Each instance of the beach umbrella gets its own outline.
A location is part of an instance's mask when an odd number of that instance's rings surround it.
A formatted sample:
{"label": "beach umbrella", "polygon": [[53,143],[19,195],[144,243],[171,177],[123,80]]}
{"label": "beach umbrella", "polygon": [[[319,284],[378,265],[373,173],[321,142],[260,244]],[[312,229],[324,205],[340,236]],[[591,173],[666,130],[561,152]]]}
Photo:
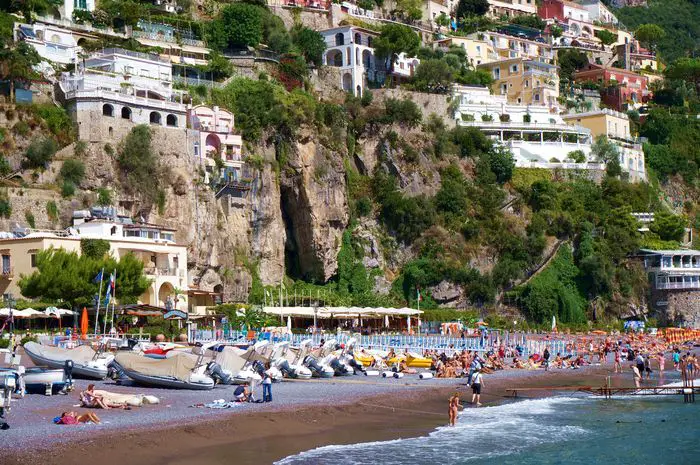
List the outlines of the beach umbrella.
{"label": "beach umbrella", "polygon": [[88,330],[88,316],[86,308],[84,307],[82,312],[81,319],[80,328],[82,339],[86,339]]}

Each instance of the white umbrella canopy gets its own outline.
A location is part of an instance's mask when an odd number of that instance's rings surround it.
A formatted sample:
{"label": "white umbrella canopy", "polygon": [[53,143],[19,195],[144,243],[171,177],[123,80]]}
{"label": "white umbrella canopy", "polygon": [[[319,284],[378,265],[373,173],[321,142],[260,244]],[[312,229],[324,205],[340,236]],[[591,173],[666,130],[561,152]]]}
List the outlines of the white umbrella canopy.
{"label": "white umbrella canopy", "polygon": [[71,310],[59,308],[52,306],[53,307],[48,307],[45,309],[44,314],[50,317],[54,317],[58,318],[62,316],[69,315],[74,315],[75,312],[71,311]]}
{"label": "white umbrella canopy", "polygon": [[49,317],[45,313],[31,308],[28,308],[23,310],[17,310],[13,311],[13,316],[17,318],[45,318]]}
{"label": "white umbrella canopy", "polygon": [[[10,315],[10,311],[11,309],[7,307],[3,308],[0,308],[0,316],[4,317],[8,317]],[[13,310],[13,313],[17,311],[18,310]]]}

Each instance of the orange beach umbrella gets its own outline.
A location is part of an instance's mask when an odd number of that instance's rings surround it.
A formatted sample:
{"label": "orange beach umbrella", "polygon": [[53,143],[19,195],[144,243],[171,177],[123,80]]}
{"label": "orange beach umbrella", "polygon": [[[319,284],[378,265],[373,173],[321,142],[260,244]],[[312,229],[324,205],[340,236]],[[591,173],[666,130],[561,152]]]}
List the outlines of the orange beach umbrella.
{"label": "orange beach umbrella", "polygon": [[88,331],[88,316],[86,308],[84,307],[82,312],[81,319],[80,327],[81,335],[82,339],[86,339]]}

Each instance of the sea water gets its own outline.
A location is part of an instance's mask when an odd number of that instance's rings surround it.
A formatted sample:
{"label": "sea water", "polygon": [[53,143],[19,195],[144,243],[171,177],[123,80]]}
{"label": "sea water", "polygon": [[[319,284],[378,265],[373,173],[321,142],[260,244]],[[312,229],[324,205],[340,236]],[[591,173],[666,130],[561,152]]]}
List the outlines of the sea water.
{"label": "sea water", "polygon": [[579,394],[575,395],[516,401],[500,405],[475,408],[468,407],[460,413],[456,427],[441,427],[423,437],[347,445],[335,445],[318,448],[285,458],[277,463],[281,465],[306,464],[350,465],[377,464],[395,465],[418,464],[504,464],[533,465],[562,464],[632,464],[675,465],[700,464],[700,398],[696,404],[684,404],[682,396],[656,396],[650,397],[628,396],[609,400]]}

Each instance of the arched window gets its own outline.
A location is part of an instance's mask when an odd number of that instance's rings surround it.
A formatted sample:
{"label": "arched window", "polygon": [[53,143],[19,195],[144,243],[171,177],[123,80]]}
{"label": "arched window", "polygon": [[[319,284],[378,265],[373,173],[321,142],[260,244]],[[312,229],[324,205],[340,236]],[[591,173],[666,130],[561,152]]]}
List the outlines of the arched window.
{"label": "arched window", "polygon": [[104,116],[113,117],[114,115],[114,110],[111,104],[104,104],[102,110],[103,117]]}
{"label": "arched window", "polygon": [[149,118],[151,124],[156,124],[160,125],[161,123],[161,116],[159,112],[154,112],[151,112]]}
{"label": "arched window", "polygon": [[132,112],[130,108],[128,107],[123,107],[121,110],[121,118],[131,120]]}
{"label": "arched window", "polygon": [[354,38],[354,43],[360,45],[361,43],[361,35],[359,33],[355,33]]}
{"label": "arched window", "polygon": [[177,118],[175,115],[171,114],[168,114],[166,118],[166,125],[169,126],[176,127],[177,125]]}
{"label": "arched window", "polygon": [[344,34],[342,33],[337,33],[335,36],[335,44],[336,46],[340,46],[344,45]]}

